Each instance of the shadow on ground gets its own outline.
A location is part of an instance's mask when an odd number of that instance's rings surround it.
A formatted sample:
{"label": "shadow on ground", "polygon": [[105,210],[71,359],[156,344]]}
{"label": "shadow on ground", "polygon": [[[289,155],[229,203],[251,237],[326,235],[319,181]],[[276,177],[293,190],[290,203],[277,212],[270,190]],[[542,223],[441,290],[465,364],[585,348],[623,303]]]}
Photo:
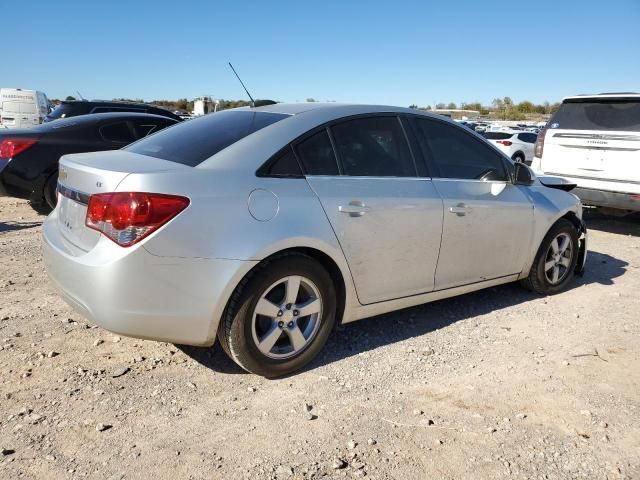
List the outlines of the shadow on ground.
{"label": "shadow on ground", "polygon": [[[531,301],[540,296],[524,289],[516,282],[397,311],[341,326],[337,328],[318,357],[305,368],[306,371],[386,345],[417,337],[448,326],[456,322]],[[614,283],[614,279],[623,275],[626,270],[627,262],[599,252],[589,252],[584,276],[575,278],[568,291],[590,284],[610,285]],[[178,346],[183,352],[204,366],[220,373],[233,374],[247,373],[226,356],[218,342],[212,349]]]}
{"label": "shadow on ground", "polygon": [[640,213],[632,214],[622,217],[618,217],[604,214],[597,209],[593,208],[585,208],[583,216],[587,224],[587,228],[589,229],[612,233],[626,235],[630,235],[640,237]]}
{"label": "shadow on ground", "polygon": [[43,222],[15,222],[11,221],[9,222],[0,222],[0,233],[4,233],[6,232],[23,230],[41,226]]}

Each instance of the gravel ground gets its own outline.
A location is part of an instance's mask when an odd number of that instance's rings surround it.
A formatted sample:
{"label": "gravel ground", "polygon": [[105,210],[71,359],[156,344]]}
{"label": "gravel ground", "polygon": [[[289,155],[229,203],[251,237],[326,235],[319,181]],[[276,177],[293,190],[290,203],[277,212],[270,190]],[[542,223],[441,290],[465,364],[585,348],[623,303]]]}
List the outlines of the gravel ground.
{"label": "gravel ground", "polygon": [[0,478],[192,479],[397,478],[482,478],[599,479],[640,478],[640,219],[613,219],[589,212],[590,252],[585,277],[575,280],[570,291],[544,299],[511,284],[339,327],[316,362],[302,372],[284,379],[270,381],[242,372],[217,348],[206,350],[118,337],[92,325],[65,305],[54,291],[45,274],[40,251],[41,218],[24,202],[0,197]]}

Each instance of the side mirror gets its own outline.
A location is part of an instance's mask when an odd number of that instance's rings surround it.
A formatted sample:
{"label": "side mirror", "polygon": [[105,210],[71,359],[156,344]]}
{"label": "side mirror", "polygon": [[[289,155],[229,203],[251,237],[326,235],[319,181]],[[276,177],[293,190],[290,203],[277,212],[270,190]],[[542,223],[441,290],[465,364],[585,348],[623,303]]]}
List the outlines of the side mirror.
{"label": "side mirror", "polygon": [[516,185],[522,185],[529,186],[533,184],[535,180],[535,175],[528,166],[520,162],[516,162],[514,166],[514,170],[515,182]]}

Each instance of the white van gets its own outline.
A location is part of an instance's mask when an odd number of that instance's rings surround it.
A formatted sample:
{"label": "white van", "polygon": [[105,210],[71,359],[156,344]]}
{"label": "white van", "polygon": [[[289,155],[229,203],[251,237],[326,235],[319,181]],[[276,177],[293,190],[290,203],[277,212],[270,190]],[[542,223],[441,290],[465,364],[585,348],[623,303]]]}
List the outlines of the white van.
{"label": "white van", "polygon": [[537,174],[565,177],[579,186],[571,192],[579,196],[584,204],[629,211],[640,211],[640,93],[615,93],[613,94],[583,95],[564,98],[560,107],[539,135],[535,147],[534,159],[531,166]]}
{"label": "white van", "polygon": [[0,126],[7,128],[29,128],[42,123],[49,110],[49,105],[47,97],[43,92],[31,90],[8,88],[0,88]]}

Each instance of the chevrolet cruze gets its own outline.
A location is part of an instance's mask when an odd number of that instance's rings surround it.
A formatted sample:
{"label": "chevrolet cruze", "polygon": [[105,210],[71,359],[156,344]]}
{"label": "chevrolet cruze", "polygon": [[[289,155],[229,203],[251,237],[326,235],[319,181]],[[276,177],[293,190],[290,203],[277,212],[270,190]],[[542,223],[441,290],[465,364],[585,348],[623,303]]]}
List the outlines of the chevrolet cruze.
{"label": "chevrolet cruze", "polygon": [[335,325],[516,280],[541,295],[562,291],[585,264],[586,234],[580,202],[560,180],[546,187],[524,164],[515,164],[478,135],[442,117],[404,108],[333,104],[278,104],[265,107],[224,111],[174,126],[117,151],[67,155],[60,162],[57,206],[44,223],[44,257],[49,275],[67,302],[89,319],[113,332],[134,337],[209,347],[218,340],[228,355],[244,369],[270,378],[302,368],[320,351]]}

